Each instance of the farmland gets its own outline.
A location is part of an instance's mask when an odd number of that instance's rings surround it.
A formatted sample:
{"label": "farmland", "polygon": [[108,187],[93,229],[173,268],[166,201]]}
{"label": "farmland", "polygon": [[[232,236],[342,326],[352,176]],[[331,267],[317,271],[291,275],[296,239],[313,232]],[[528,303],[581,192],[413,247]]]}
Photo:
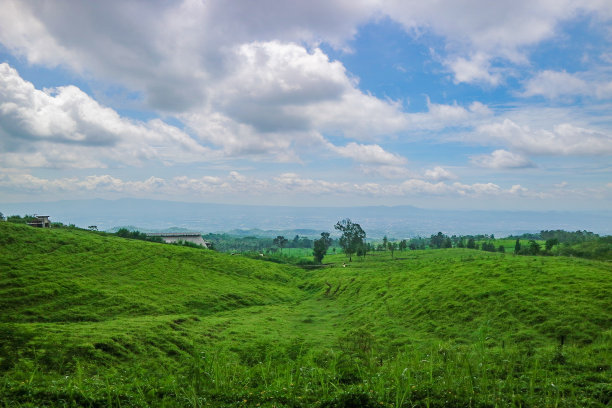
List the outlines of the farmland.
{"label": "farmland", "polygon": [[612,401],[612,269],[609,262],[566,257],[520,256],[458,248],[396,252],[394,258],[387,252],[375,252],[348,262],[344,254],[326,255],[323,267],[311,269],[192,248],[123,239],[111,235],[74,229],[45,230],[0,222],[0,394],[4,406],[174,406],[331,407],[372,406],[401,407],[608,406]]}

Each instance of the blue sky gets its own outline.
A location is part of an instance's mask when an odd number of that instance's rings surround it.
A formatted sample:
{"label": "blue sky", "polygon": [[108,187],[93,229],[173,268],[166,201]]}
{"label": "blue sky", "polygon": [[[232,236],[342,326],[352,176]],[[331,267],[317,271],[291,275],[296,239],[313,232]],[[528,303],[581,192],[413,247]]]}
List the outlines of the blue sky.
{"label": "blue sky", "polygon": [[0,0],[0,202],[133,197],[199,202],[284,205],[409,205],[453,209],[518,209],[595,210],[612,208],[612,6],[609,1],[410,1],[317,1],[304,2],[200,1],[168,2],[115,1],[103,2]]}

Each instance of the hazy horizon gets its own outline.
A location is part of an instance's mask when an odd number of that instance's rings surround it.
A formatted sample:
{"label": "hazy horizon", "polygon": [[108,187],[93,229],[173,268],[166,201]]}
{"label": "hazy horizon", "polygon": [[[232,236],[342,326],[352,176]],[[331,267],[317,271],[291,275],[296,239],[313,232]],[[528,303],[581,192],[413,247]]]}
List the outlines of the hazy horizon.
{"label": "hazy horizon", "polygon": [[493,234],[503,236],[548,230],[563,229],[568,231],[587,230],[603,235],[612,234],[612,211],[581,212],[577,211],[529,211],[443,210],[404,206],[318,207],[265,206],[257,205],[230,205],[210,203],[193,203],[170,201],[138,199],[124,199],[114,200],[93,199],[89,200],[66,200],[44,203],[0,203],[0,209],[5,215],[43,213],[50,215],[52,220],[85,228],[90,225],[96,225],[102,230],[109,230],[116,227],[133,226],[142,230],[157,231],[173,228],[181,228],[208,233],[255,229],[278,231],[311,230],[315,236],[320,232],[334,232],[333,225],[341,219],[349,218],[362,225],[370,238],[380,238],[385,235],[397,238],[431,235],[439,231],[449,234]]}

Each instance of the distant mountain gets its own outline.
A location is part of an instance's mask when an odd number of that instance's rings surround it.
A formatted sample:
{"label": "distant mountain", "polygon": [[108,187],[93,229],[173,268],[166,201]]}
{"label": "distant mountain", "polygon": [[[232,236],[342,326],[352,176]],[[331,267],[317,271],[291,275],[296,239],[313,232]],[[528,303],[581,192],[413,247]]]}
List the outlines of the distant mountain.
{"label": "distant mountain", "polygon": [[410,206],[320,207],[255,206],[176,202],[156,200],[134,199],[104,200],[92,199],[37,203],[0,204],[0,211],[6,214],[50,214],[51,220],[84,227],[95,225],[101,230],[108,230],[121,226],[132,226],[144,232],[195,231],[204,233],[232,231],[241,235],[274,236],[281,234],[287,236],[315,236],[324,231],[335,233],[333,227],[337,221],[347,217],[360,224],[371,238],[378,238],[385,235],[395,238],[406,238],[416,236],[426,236],[441,231],[447,234],[466,234],[493,233],[497,236],[535,232],[545,229],[587,230],[604,235],[612,234],[612,211],[583,212],[555,211],[457,211],[424,209]]}

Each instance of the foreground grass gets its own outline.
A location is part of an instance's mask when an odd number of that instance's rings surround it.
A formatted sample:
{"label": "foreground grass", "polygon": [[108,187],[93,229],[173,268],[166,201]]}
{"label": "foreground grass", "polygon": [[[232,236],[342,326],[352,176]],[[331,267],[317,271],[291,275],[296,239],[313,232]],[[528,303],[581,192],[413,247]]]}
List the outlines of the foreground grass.
{"label": "foreground grass", "polygon": [[458,249],[397,253],[394,261],[386,254],[376,254],[342,267],[342,255],[326,257],[327,268],[305,271],[296,267],[185,248],[124,240],[82,231],[46,231],[0,223],[0,394],[4,406],[261,406],[273,407],[424,406],[567,406],[608,407],[612,402],[612,273],[609,263],[563,258],[521,257]]}

